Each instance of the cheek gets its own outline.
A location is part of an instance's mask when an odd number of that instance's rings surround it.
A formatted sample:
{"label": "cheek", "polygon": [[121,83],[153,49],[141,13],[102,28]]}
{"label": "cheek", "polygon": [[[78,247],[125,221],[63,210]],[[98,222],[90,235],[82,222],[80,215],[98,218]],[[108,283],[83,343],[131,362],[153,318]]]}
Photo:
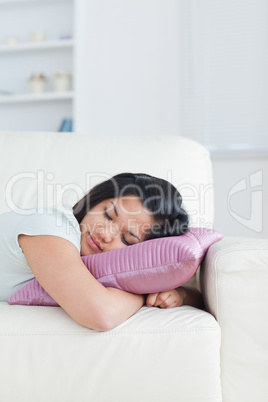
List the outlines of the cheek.
{"label": "cheek", "polygon": [[120,237],[117,237],[116,239],[115,237],[110,245],[109,251],[122,248],[127,247],[122,241]]}
{"label": "cheek", "polygon": [[89,218],[88,218],[82,222],[81,222],[80,226],[80,230],[82,234],[87,232],[91,232],[98,231],[103,227],[104,223],[100,216],[98,219],[92,216]]}
{"label": "cheek", "polygon": [[88,216],[86,216],[82,221],[80,224],[80,230],[82,235],[87,232],[88,232],[91,225],[92,218]]}
{"label": "cheek", "polygon": [[82,239],[83,237],[88,230],[88,226],[84,223],[80,223],[80,228]]}

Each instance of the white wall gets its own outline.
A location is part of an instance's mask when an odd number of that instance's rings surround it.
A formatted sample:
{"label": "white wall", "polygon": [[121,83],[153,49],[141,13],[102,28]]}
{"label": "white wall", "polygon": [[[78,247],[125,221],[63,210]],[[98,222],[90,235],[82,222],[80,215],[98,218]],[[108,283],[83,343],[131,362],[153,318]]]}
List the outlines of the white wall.
{"label": "white wall", "polygon": [[[218,2],[211,0],[112,0],[76,0],[76,35],[77,43],[75,67],[77,100],[75,104],[76,131],[90,135],[115,134],[138,136],[160,134],[190,135],[194,138],[197,131],[203,135],[204,142],[211,142],[213,134],[225,146],[231,144],[225,140],[232,133],[248,140],[250,131],[258,143],[264,146],[268,140],[267,102],[268,84],[267,74],[268,62],[267,52],[268,30],[266,20],[268,5],[267,0],[242,0]],[[268,184],[268,156],[238,152],[213,156],[215,191],[215,228],[227,235],[268,237],[268,212],[267,208]],[[21,41],[27,40],[32,30],[46,29],[52,7],[58,10],[49,26],[48,36],[55,37],[70,26],[71,1],[64,19],[59,18],[62,2],[36,5],[26,3],[1,8],[0,40],[4,42],[6,35],[16,34]],[[54,70],[70,63],[70,55],[62,51],[55,51],[57,65],[51,63],[46,54],[28,54],[1,55],[0,73],[0,86],[24,92],[26,87],[25,77],[41,65],[51,75]],[[0,120],[2,128],[20,130],[30,116],[33,129],[58,129],[57,116],[67,111],[64,102],[59,104],[1,105]],[[250,189],[250,177],[261,170],[262,184]],[[37,116],[45,106],[47,113],[44,121]]]}
{"label": "white wall", "polygon": [[268,0],[226,0],[222,1],[208,0],[180,0],[180,28],[181,96],[182,100],[180,109],[182,133],[203,143],[210,149],[219,150],[212,152],[213,162],[215,193],[215,228],[227,235],[234,236],[268,237],[268,112],[268,52],[268,26],[267,22],[268,8]]}
{"label": "white wall", "polygon": [[268,10],[268,0],[225,0],[221,1],[209,0],[180,0],[181,52],[181,95],[183,100],[180,112],[182,117],[182,129],[185,135],[198,140],[210,147],[216,146],[220,148],[233,149],[259,147],[268,146],[268,51],[268,26],[267,22]]}
{"label": "white wall", "polygon": [[76,83],[77,99],[75,105],[75,118],[76,132],[97,135],[105,134],[138,135],[163,134],[179,134],[179,73],[180,69],[179,50],[178,0],[164,0],[77,0],[76,29],[77,48],[76,52]]}
{"label": "white wall", "polygon": [[236,236],[262,238],[268,238],[268,210],[267,206],[268,194],[268,155],[266,152],[256,155],[244,152],[239,154],[229,154],[214,156],[212,154],[212,161],[214,178],[215,200],[215,228],[227,236]]}
{"label": "white wall", "polygon": [[[207,145],[215,144],[226,149],[246,146],[251,142],[260,148],[268,144],[268,108],[267,51],[268,40],[267,19],[268,4],[266,0],[226,0],[222,2],[211,0],[77,0],[76,26],[77,49],[75,66],[76,74],[76,91],[75,114],[76,132],[94,135],[139,135],[168,134],[183,135],[200,140]],[[267,217],[268,173],[268,157],[240,151],[214,155],[213,160],[215,191],[215,228],[228,236],[268,237]],[[262,183],[250,189],[250,180],[260,180],[260,176],[253,173],[262,171]]]}

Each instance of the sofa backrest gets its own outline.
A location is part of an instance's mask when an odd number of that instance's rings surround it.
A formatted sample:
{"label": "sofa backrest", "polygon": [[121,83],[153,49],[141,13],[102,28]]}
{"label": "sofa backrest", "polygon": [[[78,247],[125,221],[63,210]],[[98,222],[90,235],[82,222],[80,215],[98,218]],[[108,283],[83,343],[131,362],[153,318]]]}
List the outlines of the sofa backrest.
{"label": "sofa backrest", "polygon": [[213,189],[211,164],[209,152],[197,142],[178,136],[167,135],[151,137],[100,137],[81,135],[74,133],[30,132],[0,132],[0,213],[13,209],[41,207],[54,204],[68,204],[72,205],[86,193],[91,187],[115,174],[123,172],[146,173],[171,181],[181,192],[184,199],[184,205],[191,216],[191,225],[202,227],[211,227],[213,223]]}

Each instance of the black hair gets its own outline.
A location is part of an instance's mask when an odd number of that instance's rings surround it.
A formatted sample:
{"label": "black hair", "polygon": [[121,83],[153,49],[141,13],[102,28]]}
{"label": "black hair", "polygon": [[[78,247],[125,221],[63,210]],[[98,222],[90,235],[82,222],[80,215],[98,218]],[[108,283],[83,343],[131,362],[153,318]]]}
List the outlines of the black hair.
{"label": "black hair", "polygon": [[181,195],[174,185],[167,181],[147,174],[139,173],[124,173],[118,174],[94,187],[79,201],[74,205],[73,210],[74,215],[80,224],[86,214],[95,206],[104,200],[114,198],[132,195],[138,197],[144,206],[153,214],[154,224],[146,233],[145,240],[156,238],[172,236],[178,236],[185,233],[188,229],[189,219],[187,212],[182,207],[182,199]]}

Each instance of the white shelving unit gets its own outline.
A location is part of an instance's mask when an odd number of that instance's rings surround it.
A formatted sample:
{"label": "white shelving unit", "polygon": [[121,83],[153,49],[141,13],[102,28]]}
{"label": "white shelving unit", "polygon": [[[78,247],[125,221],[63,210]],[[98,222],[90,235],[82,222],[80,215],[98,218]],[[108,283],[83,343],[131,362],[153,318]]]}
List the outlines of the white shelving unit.
{"label": "white shelving unit", "polygon": [[0,96],[0,104],[16,103],[35,102],[49,101],[68,100],[72,100],[74,97],[74,92],[72,91],[67,91],[63,92],[46,92],[38,94],[30,94],[14,95],[10,95]]}
{"label": "white shelving unit", "polygon": [[[64,118],[70,119],[73,115],[73,109],[74,93],[73,89],[63,92],[54,92],[53,77],[56,71],[62,70],[66,71],[72,75],[72,87],[74,82],[73,65],[73,58],[75,43],[73,36],[74,24],[73,20],[75,0],[0,0],[0,126],[0,130],[37,130],[58,131]],[[45,90],[41,93],[31,93],[27,81],[32,74],[44,74],[47,79]],[[44,33],[44,40],[39,42],[31,41],[31,35],[40,31]],[[15,38],[17,42],[13,45],[5,44],[8,38]]]}
{"label": "white shelving unit", "polygon": [[[55,0],[0,0],[0,5],[17,5],[25,3],[38,3],[51,2],[55,2]],[[61,1],[66,1],[64,0],[57,0],[58,2]]]}
{"label": "white shelving unit", "polygon": [[6,45],[0,45],[0,53],[10,53],[23,51],[44,50],[48,49],[48,50],[52,49],[71,48],[73,47],[75,43],[73,39],[67,39],[65,40],[56,40],[44,41],[39,43],[29,42],[21,43],[17,45],[10,46]]}

